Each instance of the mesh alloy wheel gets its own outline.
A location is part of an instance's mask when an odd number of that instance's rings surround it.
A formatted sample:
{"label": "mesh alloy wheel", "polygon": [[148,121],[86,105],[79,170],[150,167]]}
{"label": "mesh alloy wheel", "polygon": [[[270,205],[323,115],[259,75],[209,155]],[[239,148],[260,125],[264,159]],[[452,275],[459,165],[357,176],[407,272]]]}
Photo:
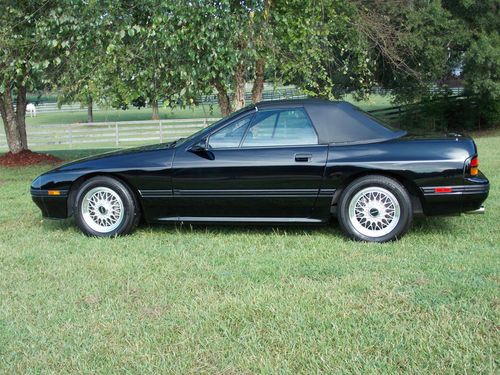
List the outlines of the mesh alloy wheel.
{"label": "mesh alloy wheel", "polygon": [[393,178],[380,175],[367,175],[353,181],[343,189],[337,204],[337,215],[340,227],[346,235],[354,240],[372,242],[384,242],[401,238],[411,226],[413,219],[413,210],[411,198],[407,190],[400,182]]}
{"label": "mesh alloy wheel", "polygon": [[349,206],[349,218],[354,228],[362,234],[371,237],[381,237],[390,233],[398,224],[400,217],[400,206],[396,198],[391,192],[386,189],[378,187],[369,187],[358,191],[351,200]]}
{"label": "mesh alloy wheel", "polygon": [[85,195],[82,201],[82,205],[81,209],[84,220],[88,226],[97,232],[102,233],[108,233],[116,229],[122,223],[124,216],[124,208],[123,203],[119,195],[114,191],[106,187],[97,187],[88,191]]}
{"label": "mesh alloy wheel", "polygon": [[112,177],[106,176],[96,176],[84,182],[77,188],[73,202],[73,211],[75,215],[75,220],[80,229],[87,235],[99,237],[109,237],[127,234],[133,231],[137,226],[140,220],[141,213],[139,204],[133,190],[123,182]]}

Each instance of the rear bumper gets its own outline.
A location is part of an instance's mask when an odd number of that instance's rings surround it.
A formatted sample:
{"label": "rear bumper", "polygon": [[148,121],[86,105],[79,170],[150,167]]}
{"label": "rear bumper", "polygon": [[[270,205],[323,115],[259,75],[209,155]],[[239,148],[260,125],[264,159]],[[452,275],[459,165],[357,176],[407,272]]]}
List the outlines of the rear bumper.
{"label": "rear bumper", "polygon": [[51,196],[48,194],[48,190],[37,189],[31,188],[31,193],[32,199],[35,203],[40,209],[44,218],[55,219],[64,219],[68,217],[67,202],[68,192],[64,190],[60,190],[60,196]]}
{"label": "rear bumper", "polygon": [[468,192],[463,194],[463,212],[472,211],[480,209],[483,204],[487,198],[489,193],[490,185],[488,180],[481,172],[477,177],[471,178],[467,178],[465,182],[468,182],[470,187]]}
{"label": "rear bumper", "polygon": [[465,214],[484,214],[485,212],[485,208],[482,204],[478,209],[470,211],[466,211]]}
{"label": "rear bumper", "polygon": [[483,207],[482,211],[484,212],[483,204],[488,197],[490,185],[488,179],[481,173],[476,177],[464,178],[464,185],[442,186],[436,186],[422,187],[421,189],[424,199],[424,213],[427,215],[438,215],[457,214],[465,212],[477,211],[481,214],[481,207]]}

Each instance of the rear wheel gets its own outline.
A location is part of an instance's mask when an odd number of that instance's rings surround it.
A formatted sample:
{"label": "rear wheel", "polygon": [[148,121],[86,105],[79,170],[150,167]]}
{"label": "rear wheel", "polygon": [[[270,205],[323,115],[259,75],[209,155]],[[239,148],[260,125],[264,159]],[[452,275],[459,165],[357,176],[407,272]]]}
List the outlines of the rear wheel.
{"label": "rear wheel", "polygon": [[413,219],[411,200],[406,190],[397,180],[383,176],[373,175],[360,178],[351,183],[343,192],[339,199],[338,214],[339,223],[343,231],[352,239],[373,242],[387,242],[402,237],[410,227]]}
{"label": "rear wheel", "polygon": [[75,220],[80,229],[87,235],[102,237],[108,237],[127,234],[134,230],[138,223],[140,218],[140,214],[135,197],[128,187],[116,179],[104,176],[98,176],[84,182],[78,191],[75,201],[74,211],[75,213]]}

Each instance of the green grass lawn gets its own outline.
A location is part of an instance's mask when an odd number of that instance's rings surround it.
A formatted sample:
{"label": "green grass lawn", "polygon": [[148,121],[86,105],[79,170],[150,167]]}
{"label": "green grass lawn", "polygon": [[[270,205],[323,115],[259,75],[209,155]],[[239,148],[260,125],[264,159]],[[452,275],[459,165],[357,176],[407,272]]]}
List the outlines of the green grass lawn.
{"label": "green grass lawn", "polygon": [[[101,122],[130,121],[143,120],[151,120],[151,108],[145,108],[139,109],[135,108],[124,110],[107,109],[94,112],[94,122]],[[160,117],[164,119],[185,118],[222,117],[218,105],[204,105],[191,108],[178,108],[172,109],[160,108]],[[83,123],[87,121],[86,108],[79,112],[39,113],[37,117],[27,117],[27,124],[32,125],[55,124]],[[365,100],[359,101],[349,94],[343,99],[360,107],[365,110],[373,110],[392,106],[390,96],[372,95]]]}
{"label": "green grass lawn", "polygon": [[[335,224],[329,227],[304,227],[142,226],[131,236],[114,239],[87,238],[69,221],[56,222],[43,220],[28,191],[31,180],[48,166],[0,170],[0,373],[176,373],[180,374],[315,373],[443,373],[494,374],[498,370],[500,311],[500,134],[492,136],[477,139],[481,168],[491,180],[492,187],[485,215],[420,219],[401,241],[385,244],[356,243],[346,240]],[[93,151],[57,152],[66,158],[80,157]]]}

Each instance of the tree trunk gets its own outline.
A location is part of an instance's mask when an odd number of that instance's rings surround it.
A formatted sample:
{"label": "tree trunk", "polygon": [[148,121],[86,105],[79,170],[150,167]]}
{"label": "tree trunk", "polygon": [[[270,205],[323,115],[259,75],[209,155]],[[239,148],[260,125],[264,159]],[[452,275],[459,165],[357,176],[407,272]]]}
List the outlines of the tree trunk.
{"label": "tree trunk", "polygon": [[28,149],[27,137],[26,128],[26,117],[27,95],[27,91],[26,87],[19,83],[18,88],[18,93],[16,107],[16,115],[17,125],[23,146],[23,149]]}
{"label": "tree trunk", "polygon": [[152,119],[154,120],[158,120],[160,119],[159,112],[158,101],[156,100],[152,100],[151,104],[152,108]]}
{"label": "tree trunk", "polygon": [[11,89],[7,87],[4,93],[0,95],[0,111],[3,122],[8,145],[10,151],[15,154],[28,149],[25,120],[26,104],[26,89],[24,86],[20,86],[16,105],[18,106],[14,111],[14,102],[13,104]]}
{"label": "tree trunk", "polygon": [[252,101],[254,104],[262,100],[262,96],[264,85],[265,60],[262,58],[257,58],[255,65],[255,78],[252,90]]}
{"label": "tree trunk", "polygon": [[92,123],[94,121],[93,116],[93,100],[92,96],[89,95],[88,97],[87,108],[87,121],[88,123]]}
{"label": "tree trunk", "polygon": [[236,111],[244,107],[245,105],[245,67],[243,63],[240,63],[237,67],[235,73],[235,87],[234,91],[233,110]]}
{"label": "tree trunk", "polygon": [[215,80],[214,85],[217,91],[219,107],[220,107],[221,113],[224,117],[228,115],[232,112],[232,109],[230,101],[229,96],[225,87],[220,81],[216,81]]}

